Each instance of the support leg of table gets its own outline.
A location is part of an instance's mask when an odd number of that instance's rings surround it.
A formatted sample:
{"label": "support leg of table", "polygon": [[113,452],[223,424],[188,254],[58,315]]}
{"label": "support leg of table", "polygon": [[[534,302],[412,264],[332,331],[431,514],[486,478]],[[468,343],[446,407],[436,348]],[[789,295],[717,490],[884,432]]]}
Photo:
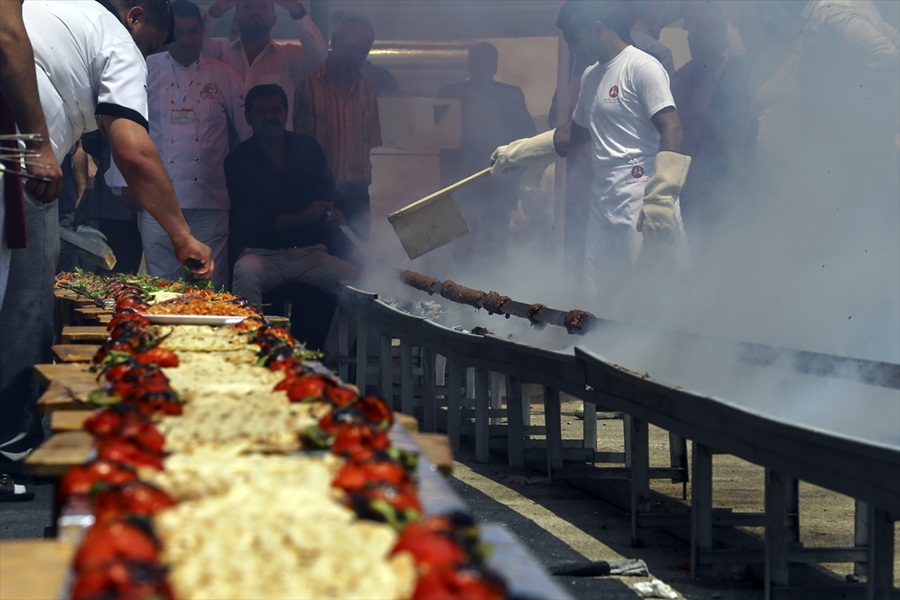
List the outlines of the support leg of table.
{"label": "support leg of table", "polygon": [[789,522],[789,511],[791,504],[792,479],[780,473],[767,469],[765,475],[765,571],[764,592],[766,600],[771,600],[776,592],[775,588],[789,586],[789,570],[788,553],[794,537]]}
{"label": "support leg of table", "polygon": [[875,600],[892,597],[893,591],[894,535],[894,525],[886,511],[870,506],[868,510],[869,537],[868,560],[868,577],[866,595],[867,600]]}
{"label": "support leg of table", "polygon": [[692,448],[692,465],[693,475],[691,501],[691,577],[703,577],[708,575],[706,565],[702,562],[701,553],[712,549],[713,545],[712,501],[713,497],[712,472],[713,464],[713,453],[708,446],[693,441]]}
{"label": "support leg of table", "polygon": [[650,499],[649,470],[649,435],[647,422],[631,416],[627,420],[627,426],[630,432],[631,447],[630,451],[631,509],[632,545],[641,548],[644,544],[642,529],[639,524],[639,518],[640,514],[648,511]]}
{"label": "support leg of table", "polygon": [[490,370],[476,367],[474,384],[475,406],[475,458],[478,463],[490,463],[490,438],[489,403]]}
{"label": "support leg of table", "polygon": [[547,447],[547,475],[552,478],[555,470],[563,469],[563,460],[560,393],[558,389],[545,386],[543,390]]}
{"label": "support leg of table", "polygon": [[413,377],[412,344],[401,339],[400,348],[400,376],[401,380],[400,401],[400,411],[411,416],[414,414]]}
{"label": "support leg of table", "polygon": [[461,425],[461,413],[462,403],[463,369],[454,359],[448,359],[447,363],[448,375],[448,381],[447,404],[448,408],[447,421],[447,433],[450,440],[451,446],[454,452],[459,452],[460,447]]}
{"label": "support leg of table", "polygon": [[435,353],[431,350],[423,347],[421,350],[421,365],[423,370],[422,383],[423,413],[423,425],[426,432],[437,432],[436,382],[435,361]]}

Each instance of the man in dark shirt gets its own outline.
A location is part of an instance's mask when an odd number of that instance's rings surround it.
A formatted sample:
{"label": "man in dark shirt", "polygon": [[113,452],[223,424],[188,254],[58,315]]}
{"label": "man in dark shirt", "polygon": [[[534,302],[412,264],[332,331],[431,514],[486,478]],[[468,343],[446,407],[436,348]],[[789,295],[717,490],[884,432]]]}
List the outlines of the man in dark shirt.
{"label": "man in dark shirt", "polygon": [[[460,100],[461,110],[460,148],[458,152],[443,154],[442,174],[446,184],[460,180],[487,167],[484,157],[491,147],[518,136],[532,136],[536,132],[534,121],[528,110],[522,88],[494,80],[498,69],[499,53],[491,43],[481,42],[469,49],[467,63],[469,79],[443,86],[438,94],[442,98],[456,98]],[[453,194],[472,230],[472,237],[458,240],[452,247],[457,268],[479,273],[491,265],[504,264],[510,237],[509,221],[519,199],[520,179],[519,174],[507,174],[502,176],[483,179]]]}
{"label": "man in dark shirt", "polygon": [[360,276],[356,267],[328,253],[324,242],[329,226],[344,222],[344,217],[332,204],[336,191],[332,176],[327,167],[324,153],[313,137],[286,131],[287,95],[277,83],[254,86],[247,94],[245,101],[245,115],[254,135],[235,148],[225,159],[224,167],[228,192],[232,206],[231,235],[238,258],[234,267],[232,291],[254,304],[261,304],[263,294],[287,282],[301,282],[330,293],[336,292],[342,282],[355,281]]}

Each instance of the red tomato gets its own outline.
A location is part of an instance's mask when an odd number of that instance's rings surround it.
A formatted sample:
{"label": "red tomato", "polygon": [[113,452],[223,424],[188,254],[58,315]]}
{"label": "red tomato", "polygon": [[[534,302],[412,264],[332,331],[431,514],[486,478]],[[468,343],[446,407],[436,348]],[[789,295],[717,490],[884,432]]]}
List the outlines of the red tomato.
{"label": "red tomato", "polygon": [[135,407],[128,405],[117,404],[94,413],[93,415],[84,421],[83,427],[87,432],[96,437],[109,434],[114,428],[119,427],[128,422],[141,423],[150,423],[149,419],[138,411]]}
{"label": "red tomato", "polygon": [[360,491],[365,487],[374,483],[387,483],[394,486],[400,486],[410,482],[402,465],[388,461],[367,463],[348,463],[343,466],[333,481],[331,485],[350,493]]}
{"label": "red tomato", "polygon": [[82,600],[97,600],[109,598],[120,600],[147,600],[151,598],[161,600],[172,600],[174,596],[162,566],[153,563],[119,560],[112,560],[101,564],[91,563],[77,572],[71,591],[71,598]]}
{"label": "red tomato", "polygon": [[502,580],[488,573],[473,569],[442,568],[429,571],[420,576],[412,600],[502,600],[507,597],[506,587]]}
{"label": "red tomato", "polygon": [[346,425],[342,424],[336,427],[334,443],[332,445],[332,453],[342,455],[346,453],[350,453],[359,448],[386,449],[390,447],[391,443],[387,435],[384,431],[375,429],[367,425],[362,425],[352,424]]}
{"label": "red tomato", "polygon": [[152,516],[176,504],[175,500],[165,491],[155,486],[141,482],[131,482],[121,485],[108,488],[98,493],[92,500],[93,511],[97,521],[128,516]]}
{"label": "red tomato", "polygon": [[296,377],[288,389],[288,396],[291,402],[304,402],[317,401],[321,399],[326,387],[332,383],[320,375],[312,374]]}
{"label": "red tomato", "polygon": [[98,457],[124,463],[135,467],[144,466],[151,467],[159,470],[163,470],[163,463],[161,455],[144,450],[134,443],[129,441],[114,439],[103,439],[97,445],[97,453]]}
{"label": "red tomato", "polygon": [[428,529],[414,522],[407,525],[401,532],[391,554],[402,552],[409,552],[413,557],[419,571],[423,573],[435,569],[460,565],[467,561],[468,555],[464,548],[448,537]]}
{"label": "red tomato", "polygon": [[70,468],[60,482],[57,489],[57,495],[61,500],[73,495],[87,495],[95,485],[102,482],[111,485],[116,485],[137,480],[137,476],[133,468],[122,463],[106,459],[98,459],[87,463]]}
{"label": "red tomato", "polygon": [[125,559],[146,562],[154,562],[158,559],[159,551],[157,543],[151,536],[148,530],[139,526],[133,522],[124,520],[107,520],[96,523],[88,529],[73,559],[73,566],[78,570],[93,565],[99,565],[112,560]]}
{"label": "red tomato", "polygon": [[154,424],[147,421],[146,416],[138,412],[145,421],[121,421],[109,429],[100,439],[98,443],[103,443],[108,440],[118,440],[127,441],[135,444],[143,450],[158,454],[162,453],[165,439]]}
{"label": "red tomato", "polygon": [[135,359],[140,363],[145,364],[154,364],[159,367],[176,367],[180,364],[177,356],[172,350],[156,347],[141,352],[135,355]]}
{"label": "red tomato", "polygon": [[343,407],[355,401],[358,397],[358,395],[355,391],[343,386],[330,386],[326,391],[327,398],[337,407]]}

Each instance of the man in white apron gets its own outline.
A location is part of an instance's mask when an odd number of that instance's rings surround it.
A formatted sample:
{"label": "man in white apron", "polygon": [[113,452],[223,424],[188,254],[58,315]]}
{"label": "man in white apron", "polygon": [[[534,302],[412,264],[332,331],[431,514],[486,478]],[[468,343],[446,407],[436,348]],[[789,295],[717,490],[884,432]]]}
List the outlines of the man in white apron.
{"label": "man in white apron", "polygon": [[665,69],[654,57],[630,45],[628,20],[602,2],[568,2],[562,7],[557,23],[572,51],[591,64],[583,74],[580,97],[570,122],[553,130],[497,148],[492,157],[494,174],[531,164],[547,162],[590,138],[592,146],[594,173],[584,267],[585,291],[592,300],[608,299],[637,279],[656,284],[689,263],[689,252],[677,200],[691,160],[680,152],[682,132]]}

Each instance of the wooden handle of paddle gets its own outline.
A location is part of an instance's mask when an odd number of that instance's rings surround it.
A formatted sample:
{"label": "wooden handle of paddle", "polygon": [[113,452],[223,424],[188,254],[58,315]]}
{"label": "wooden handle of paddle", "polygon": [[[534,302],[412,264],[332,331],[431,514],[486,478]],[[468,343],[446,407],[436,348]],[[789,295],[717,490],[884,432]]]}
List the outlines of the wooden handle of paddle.
{"label": "wooden handle of paddle", "polygon": [[400,209],[395,213],[401,213],[411,208],[425,204],[437,198],[449,195],[458,189],[463,187],[481,178],[490,174],[491,168],[489,167],[485,169],[467,177],[464,179],[454,183],[449,186],[431,194]]}

